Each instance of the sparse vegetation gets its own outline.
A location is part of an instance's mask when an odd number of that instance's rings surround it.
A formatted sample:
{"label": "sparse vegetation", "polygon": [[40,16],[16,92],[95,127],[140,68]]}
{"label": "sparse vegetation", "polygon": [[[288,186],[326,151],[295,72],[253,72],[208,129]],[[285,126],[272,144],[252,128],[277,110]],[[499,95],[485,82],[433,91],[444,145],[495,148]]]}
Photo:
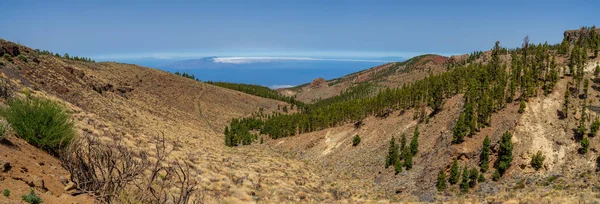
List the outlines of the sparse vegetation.
{"label": "sparse vegetation", "polygon": [[8,189],[4,189],[3,192],[3,196],[8,197],[10,196],[10,190]]}
{"label": "sparse vegetation", "polygon": [[177,71],[174,74],[178,76],[179,76],[190,79],[198,81],[200,80],[196,78],[193,74],[189,74],[185,72],[181,73]]}
{"label": "sparse vegetation", "polygon": [[543,167],[543,163],[545,159],[545,157],[541,151],[538,151],[537,153],[533,155],[532,159],[530,164],[536,171]]}
{"label": "sparse vegetation", "polygon": [[31,189],[29,194],[22,195],[22,200],[27,203],[32,204],[39,204],[43,203],[43,200],[36,194],[35,193],[33,189]]}
{"label": "sparse vegetation", "polygon": [[0,109],[0,114],[5,117],[8,122],[15,131],[17,135],[33,145],[54,154],[59,153],[60,149],[67,146],[75,134],[70,115],[64,107],[50,100],[34,97],[28,97],[24,99],[14,98],[8,101],[8,106]]}
{"label": "sparse vegetation", "polygon": [[352,143],[353,146],[357,146],[361,141],[361,139],[359,135],[355,135],[353,138]]}

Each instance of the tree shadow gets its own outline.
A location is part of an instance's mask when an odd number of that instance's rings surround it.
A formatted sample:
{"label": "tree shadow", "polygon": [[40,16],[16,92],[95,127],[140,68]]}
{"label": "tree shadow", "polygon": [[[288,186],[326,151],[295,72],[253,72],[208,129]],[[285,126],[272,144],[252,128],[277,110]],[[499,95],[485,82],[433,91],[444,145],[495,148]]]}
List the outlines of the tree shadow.
{"label": "tree shadow", "polygon": [[1,144],[8,147],[12,149],[20,150],[20,147],[17,146],[13,143],[7,139],[6,138],[1,140],[0,139],[0,144]]}

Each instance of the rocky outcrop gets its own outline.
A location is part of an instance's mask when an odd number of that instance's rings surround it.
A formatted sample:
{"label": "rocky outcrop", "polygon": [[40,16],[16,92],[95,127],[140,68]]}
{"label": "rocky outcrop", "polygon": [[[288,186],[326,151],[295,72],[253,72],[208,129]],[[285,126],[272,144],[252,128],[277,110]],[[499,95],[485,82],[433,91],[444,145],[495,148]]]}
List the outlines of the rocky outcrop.
{"label": "rocky outcrop", "polygon": [[[564,32],[564,40],[565,40],[572,44],[576,42],[579,39],[583,37],[584,38],[589,38],[590,33],[591,29],[581,28],[582,29],[572,30],[568,30]],[[596,33],[600,33],[600,29],[596,29]]]}
{"label": "rocky outcrop", "polygon": [[326,86],[326,80],[323,78],[317,78],[313,80],[310,85],[311,88],[317,88],[321,87]]}

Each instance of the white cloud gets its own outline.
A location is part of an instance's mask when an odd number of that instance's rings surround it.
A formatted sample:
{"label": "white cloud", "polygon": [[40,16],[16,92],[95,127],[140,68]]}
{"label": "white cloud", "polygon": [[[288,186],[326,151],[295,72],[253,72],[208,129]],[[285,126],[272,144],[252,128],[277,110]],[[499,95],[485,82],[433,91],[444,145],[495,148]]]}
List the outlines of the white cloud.
{"label": "white cloud", "polygon": [[272,89],[286,88],[290,88],[296,86],[294,85],[270,85],[272,86],[267,86]]}
{"label": "white cloud", "polygon": [[357,59],[351,59],[329,58],[323,58],[301,57],[215,57],[212,62],[219,63],[241,64],[254,63],[261,63],[279,61],[334,61],[357,62],[381,62],[385,63],[390,61],[383,60],[379,60]]}

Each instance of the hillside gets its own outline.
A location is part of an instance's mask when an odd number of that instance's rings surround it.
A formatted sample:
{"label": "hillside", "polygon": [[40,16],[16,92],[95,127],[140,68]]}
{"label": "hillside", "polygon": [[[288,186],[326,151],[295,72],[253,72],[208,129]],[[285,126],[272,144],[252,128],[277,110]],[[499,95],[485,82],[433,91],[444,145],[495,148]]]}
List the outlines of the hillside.
{"label": "hillside", "polygon": [[[303,199],[314,202],[345,198],[333,192],[345,192],[343,187],[332,185],[338,181],[325,179],[326,172],[297,160],[287,158],[266,148],[249,147],[232,149],[223,145],[223,129],[234,118],[250,116],[262,108],[266,113],[275,112],[283,102],[258,97],[227,89],[206,84],[158,70],[127,64],[82,62],[40,53],[29,48],[0,39],[0,55],[7,54],[1,64],[2,79],[10,82],[11,89],[16,91],[17,95],[24,93],[53,100],[65,105],[71,110],[78,134],[93,136],[109,143],[119,142],[137,151],[153,152],[156,145],[152,137],[164,134],[172,152],[169,159],[191,162],[194,176],[193,180],[198,182],[194,197],[211,204],[218,201],[237,202],[265,201],[270,202],[297,201]],[[32,156],[33,163],[24,163],[24,168],[32,169],[37,164],[50,164],[58,172],[52,177],[46,177],[42,171],[32,171],[24,175],[13,173],[21,170],[16,166],[7,172],[0,173],[5,182],[9,182],[21,190],[11,189],[15,194],[8,199],[20,200],[20,193],[27,190],[28,183],[40,177],[53,194],[42,198],[49,203],[59,203],[64,193],[58,177],[66,173],[52,156]],[[4,155],[9,161],[18,160],[20,152],[29,150],[22,148],[13,153]],[[23,142],[11,137],[7,140],[20,146]],[[39,195],[45,191],[41,188],[35,188]],[[3,142],[2,148],[10,148]],[[0,196],[0,202],[4,202],[5,198]]]}
{"label": "hillside", "polygon": [[297,100],[307,103],[328,98],[339,95],[342,92],[355,85],[365,83],[373,83],[381,85],[383,87],[389,87],[393,88],[401,86],[406,83],[409,83],[424,78],[430,74],[440,73],[446,71],[445,61],[449,58],[438,55],[429,54],[415,57],[402,62],[398,62],[388,63],[344,76],[339,78],[333,79],[323,82],[319,82],[320,79],[315,79],[313,82],[291,88],[277,90],[284,95],[291,96],[296,96]]}
{"label": "hillside", "polygon": [[[60,57],[0,39],[0,96],[13,95],[0,99],[0,107],[6,107],[9,99],[30,96],[48,99],[65,106],[71,112],[78,138],[93,138],[81,146],[104,144],[116,150],[131,149],[124,157],[113,158],[115,162],[145,160],[169,167],[163,171],[141,170],[159,180],[150,180],[150,185],[174,184],[158,192],[171,196],[160,201],[177,203],[178,190],[189,190],[191,200],[203,203],[286,203],[437,202],[588,203],[600,201],[597,195],[600,142],[593,127],[600,128],[600,78],[600,57],[594,55],[594,35],[565,34],[583,39],[554,45],[525,43],[521,49],[502,48],[499,42],[489,51],[449,57],[425,55],[402,62],[387,64],[329,81],[320,79],[304,86],[278,91],[296,96],[299,101],[312,102],[306,109],[288,112],[281,109],[291,105],[268,89],[248,85],[220,84],[228,89],[158,70],[134,65],[108,62],[96,63],[88,59]],[[105,192],[84,191],[69,172],[68,159],[93,157],[93,154],[69,158],[62,154],[52,155],[27,143],[14,132],[0,142],[0,150],[3,154],[0,184],[13,192],[10,196],[0,196],[0,203],[21,202],[21,196],[32,189],[47,203],[98,203]],[[116,203],[137,202],[133,182],[128,189],[116,193],[111,201]],[[538,169],[533,165],[536,152],[544,156]],[[180,168],[186,180],[176,180],[171,174]],[[454,174],[459,176],[456,184],[451,183]]]}
{"label": "hillside", "polygon": [[[308,112],[248,120],[252,125],[246,127],[275,139],[267,143],[282,153],[291,153],[297,158],[327,169],[338,171],[337,177],[373,190],[371,196],[401,201],[419,201],[426,202],[459,200],[496,202],[503,201],[543,203],[554,202],[597,202],[596,194],[598,161],[596,136],[600,121],[597,116],[600,59],[597,55],[600,36],[591,34],[581,36],[575,43],[547,44],[530,44],[525,37],[523,48],[511,49],[500,47],[499,42],[489,51],[451,58],[446,71],[430,75],[409,85],[386,89],[365,97],[351,97],[326,104]],[[325,80],[320,80],[301,88],[323,86]],[[454,174],[460,179],[453,183]]]}

